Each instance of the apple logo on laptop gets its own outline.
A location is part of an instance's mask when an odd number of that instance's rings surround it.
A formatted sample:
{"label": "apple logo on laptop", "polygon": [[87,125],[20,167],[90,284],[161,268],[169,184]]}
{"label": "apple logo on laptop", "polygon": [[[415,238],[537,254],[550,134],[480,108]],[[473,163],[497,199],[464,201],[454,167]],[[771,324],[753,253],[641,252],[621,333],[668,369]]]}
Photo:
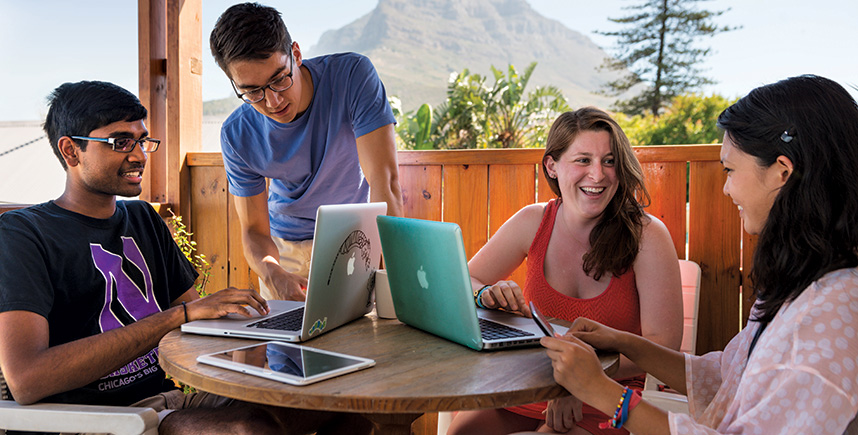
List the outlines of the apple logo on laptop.
{"label": "apple logo on laptop", "polygon": [[421,265],[419,270],[417,272],[417,278],[420,286],[424,289],[428,289],[429,285],[423,266]]}
{"label": "apple logo on laptop", "polygon": [[355,265],[355,252],[352,252],[352,254],[350,258],[347,263],[347,275],[350,275],[349,276],[353,274],[355,268],[354,263]]}

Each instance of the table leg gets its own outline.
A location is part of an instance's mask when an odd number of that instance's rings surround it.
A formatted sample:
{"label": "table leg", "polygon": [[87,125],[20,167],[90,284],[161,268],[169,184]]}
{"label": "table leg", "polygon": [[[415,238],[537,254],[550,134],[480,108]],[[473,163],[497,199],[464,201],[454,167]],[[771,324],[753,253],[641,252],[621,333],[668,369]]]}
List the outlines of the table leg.
{"label": "table leg", "polygon": [[365,418],[369,419],[374,425],[373,435],[411,435],[411,424],[423,414],[385,414],[369,413],[363,414]]}

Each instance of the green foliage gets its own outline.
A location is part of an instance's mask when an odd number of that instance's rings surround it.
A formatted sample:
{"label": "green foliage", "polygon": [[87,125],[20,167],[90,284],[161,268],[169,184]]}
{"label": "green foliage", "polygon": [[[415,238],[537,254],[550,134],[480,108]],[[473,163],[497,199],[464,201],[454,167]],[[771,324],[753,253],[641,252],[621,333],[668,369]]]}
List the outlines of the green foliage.
{"label": "green foliage", "polygon": [[182,221],[182,217],[175,214],[169,209],[171,216],[168,220],[168,224],[172,227],[174,231],[172,235],[174,240],[184,255],[188,260],[200,274],[194,286],[202,298],[207,295],[205,288],[210,275],[211,265],[206,259],[204,254],[195,254],[196,249],[196,242],[192,240],[193,233],[189,232],[186,226]]}
{"label": "green foliage", "polygon": [[448,84],[446,101],[439,106],[434,118],[435,142],[438,149],[487,148],[489,140],[489,133],[486,112],[489,95],[489,90],[485,84],[486,78],[477,74],[472,74],[466,68],[461,74],[451,74]]}
{"label": "green foliage", "polygon": [[400,140],[400,148],[422,150],[435,148],[431,138],[432,130],[432,109],[430,105],[425,103],[418,109],[416,113],[410,112],[406,114],[402,114],[401,107],[401,102],[395,97],[390,97],[389,103],[391,104],[395,117],[398,121],[396,128],[397,135]]}
{"label": "green foliage", "polygon": [[488,86],[486,77],[472,73],[467,69],[451,74],[448,84],[446,101],[434,110],[426,103],[416,111],[403,114],[396,98],[391,99],[392,108],[398,121],[397,133],[403,149],[445,149],[537,147],[542,146],[551,123],[558,114],[570,109],[561,91],[554,86],[540,87],[529,93],[524,93],[536,65],[534,61],[520,75],[513,65],[509,65],[506,74],[492,66],[494,85]]}
{"label": "green foliage", "polygon": [[639,0],[637,4],[623,8],[631,11],[628,16],[621,18],[609,18],[611,22],[626,25],[625,29],[614,32],[597,32],[604,35],[616,37],[618,55],[614,58],[605,60],[602,69],[629,72],[623,76],[606,84],[605,95],[618,96],[629,91],[637,95],[625,101],[618,100],[615,104],[617,110],[632,115],[638,115],[647,112],[657,117],[665,104],[680,94],[699,90],[702,86],[715,83],[707,78],[697,66],[710,54],[710,48],[698,48],[695,43],[703,37],[710,37],[718,33],[737,29],[729,26],[719,27],[711,20],[727,11],[710,11],[699,9],[694,4],[705,0]]}
{"label": "green foliage", "polygon": [[489,107],[487,111],[489,123],[495,144],[502,148],[510,148],[532,146],[542,146],[554,117],[570,108],[558,87],[550,86],[537,88],[526,97],[524,91],[537,64],[533,62],[525,70],[523,75],[519,76],[514,66],[510,64],[506,75],[492,66],[495,84],[490,93]]}
{"label": "green foliage", "polygon": [[[196,242],[192,240],[193,233],[189,232],[181,217],[177,215],[170,209],[168,210],[172,216],[166,221],[174,231],[172,235],[175,242],[179,247],[181,251],[188,260],[200,274],[195,284],[195,288],[201,297],[207,296],[205,289],[208,279],[210,275],[211,265],[205,258],[204,254],[193,254],[197,250]],[[168,374],[166,378],[172,380],[174,384],[186,394],[195,393],[196,389],[173,378]]]}
{"label": "green foliage", "polygon": [[629,116],[621,113],[616,114],[615,118],[630,140],[632,145],[667,145],[690,144],[704,144],[719,143],[722,139],[722,134],[716,126],[716,121],[719,114],[736,100],[730,100],[720,95],[702,96],[695,94],[686,94],[675,97],[666,108],[661,116],[656,117],[651,114]]}

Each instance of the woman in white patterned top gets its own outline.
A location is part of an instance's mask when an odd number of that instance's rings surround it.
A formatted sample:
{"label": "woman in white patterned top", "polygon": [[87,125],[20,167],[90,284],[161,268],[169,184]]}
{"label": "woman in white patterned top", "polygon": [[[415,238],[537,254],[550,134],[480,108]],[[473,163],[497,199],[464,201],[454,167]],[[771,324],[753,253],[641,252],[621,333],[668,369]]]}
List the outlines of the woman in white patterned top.
{"label": "woman in white patterned top", "polygon": [[[747,327],[732,339],[723,351],[694,356],[677,352],[585,319],[576,322],[566,337],[542,339],[553,362],[555,379],[578,398],[615,417],[609,424],[622,426],[637,434],[660,433],[838,434],[858,432],[858,282],[858,107],[844,87],[819,76],[799,76],[758,88],[721,113],[717,122],[725,134],[720,156],[727,178],[723,190],[738,206],[746,232],[759,235],[751,278],[758,299]],[[666,413],[646,403],[603,374],[589,343],[594,347],[619,351],[645,370],[688,396],[691,415]]]}

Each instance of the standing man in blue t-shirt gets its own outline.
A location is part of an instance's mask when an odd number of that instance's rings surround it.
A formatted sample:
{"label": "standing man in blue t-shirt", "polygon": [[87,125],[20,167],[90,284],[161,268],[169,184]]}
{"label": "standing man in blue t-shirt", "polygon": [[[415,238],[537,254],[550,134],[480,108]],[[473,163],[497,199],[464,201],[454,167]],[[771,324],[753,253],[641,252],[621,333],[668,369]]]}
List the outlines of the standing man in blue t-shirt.
{"label": "standing man in blue t-shirt", "polygon": [[260,276],[261,293],[264,298],[304,300],[316,211],[319,205],[340,203],[387,202],[389,215],[401,216],[402,202],[396,158],[394,119],[383,85],[369,59],[359,54],[346,53],[303,59],[298,43],[292,41],[279,12],[272,8],[253,3],[230,6],[219,18],[210,37],[211,50],[217,63],[230,79],[236,95],[246,103],[234,111],[222,125],[221,140],[224,163],[240,222],[245,255],[251,268]]}

